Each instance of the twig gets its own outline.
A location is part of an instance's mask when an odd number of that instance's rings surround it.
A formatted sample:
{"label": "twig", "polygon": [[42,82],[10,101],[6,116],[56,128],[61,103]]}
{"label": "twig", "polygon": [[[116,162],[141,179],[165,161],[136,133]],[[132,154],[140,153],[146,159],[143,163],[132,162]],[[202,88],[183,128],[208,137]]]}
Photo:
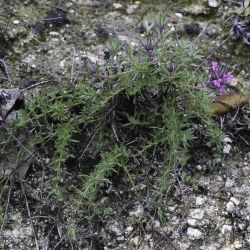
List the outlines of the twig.
{"label": "twig", "polygon": [[58,243],[57,243],[53,249],[54,250],[59,246],[64,239],[64,237],[62,237]]}
{"label": "twig", "polygon": [[50,80],[46,80],[44,81],[38,82],[34,84],[20,90],[22,92],[26,91],[27,90],[31,89],[44,84],[52,81]]}
{"label": "twig", "polygon": [[94,129],[91,134],[87,139],[83,148],[82,154],[81,155],[79,159],[82,159],[84,156],[91,143],[96,135],[98,131],[103,124],[106,124],[106,122],[104,122],[104,119],[112,112],[113,112],[116,106],[115,104],[107,113],[104,117],[97,125]]}
{"label": "twig", "polygon": [[7,132],[14,138],[23,149],[27,152],[36,160],[39,165],[40,165],[40,163],[39,159],[36,158],[34,154],[21,143],[10,130],[10,129],[5,126],[5,123],[2,119],[2,125]]}
{"label": "twig", "polygon": [[229,35],[226,39],[221,42],[218,47],[211,50],[207,53],[208,55],[206,58],[200,65],[198,65],[197,69],[193,72],[194,74],[199,70],[201,66],[203,66],[206,62],[205,60],[206,60],[211,57],[212,57],[214,53],[220,49],[230,38],[232,38],[233,35],[231,35],[233,34]]}
{"label": "twig", "polygon": [[29,216],[30,221],[33,231],[35,240],[36,248],[38,250],[39,250],[39,245],[37,235],[35,229],[34,223],[33,223],[31,214],[27,198],[26,194],[26,190],[24,185],[25,184],[21,183],[21,188],[22,194],[25,200],[26,207],[28,214],[28,218]]}

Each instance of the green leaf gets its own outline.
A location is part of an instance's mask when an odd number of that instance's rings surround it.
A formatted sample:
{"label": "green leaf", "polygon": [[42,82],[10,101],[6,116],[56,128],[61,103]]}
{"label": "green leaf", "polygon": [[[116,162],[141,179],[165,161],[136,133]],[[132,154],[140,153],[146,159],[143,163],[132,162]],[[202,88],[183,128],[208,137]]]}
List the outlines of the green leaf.
{"label": "green leaf", "polygon": [[244,16],[250,16],[250,7],[246,8],[244,12]]}

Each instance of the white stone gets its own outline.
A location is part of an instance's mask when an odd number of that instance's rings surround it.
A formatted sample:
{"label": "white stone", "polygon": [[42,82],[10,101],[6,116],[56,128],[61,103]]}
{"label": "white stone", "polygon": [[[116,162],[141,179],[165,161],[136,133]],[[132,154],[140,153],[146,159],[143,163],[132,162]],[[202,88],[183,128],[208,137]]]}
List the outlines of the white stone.
{"label": "white stone", "polygon": [[240,201],[237,199],[233,197],[231,197],[230,200],[231,201],[237,206],[240,204]]}
{"label": "white stone", "polygon": [[190,227],[188,227],[187,230],[187,234],[189,239],[191,240],[195,240],[203,238],[203,235],[201,231],[197,229]]}
{"label": "white stone", "polygon": [[228,144],[228,143],[232,143],[232,139],[228,136],[225,136],[223,139],[223,143]]}
{"label": "white stone", "polygon": [[197,221],[198,220],[194,219],[189,218],[187,221],[188,225],[192,227],[198,226],[197,225]]}
{"label": "white stone", "polygon": [[160,227],[160,222],[157,220],[155,220],[154,223],[154,228],[156,229]]}
{"label": "white stone", "polygon": [[209,0],[208,3],[209,7],[216,8],[219,6],[220,2],[217,0]]}
{"label": "white stone", "polygon": [[200,165],[197,165],[195,168],[200,171],[204,168]]}
{"label": "white stone", "polygon": [[16,25],[20,23],[20,21],[19,20],[15,20],[14,19],[13,24],[17,24]]}
{"label": "white stone", "polygon": [[122,4],[118,3],[113,3],[113,7],[116,9],[120,9],[124,6]]}
{"label": "white stone", "polygon": [[233,213],[235,210],[235,206],[233,202],[231,201],[230,201],[226,204],[226,208],[227,212]]}
{"label": "white stone", "polygon": [[235,181],[229,178],[227,178],[225,185],[226,188],[231,188],[235,186]]}
{"label": "white stone", "polygon": [[201,220],[204,216],[204,210],[198,209],[194,209],[190,211],[190,214],[193,219],[196,219]]}
{"label": "white stone", "polygon": [[137,246],[139,242],[139,236],[135,236],[137,237],[131,238],[130,243],[135,246]]}
{"label": "white stone", "polygon": [[182,18],[183,17],[182,13],[177,13],[179,12],[175,13],[175,14],[178,18]]}
{"label": "white stone", "polygon": [[136,12],[134,11],[138,8],[139,4],[140,3],[136,3],[134,4],[128,5],[126,12],[127,10],[127,14],[132,14],[134,12]]}
{"label": "white stone", "polygon": [[225,144],[223,147],[223,153],[225,154],[229,154],[231,150],[232,146],[229,144]]}
{"label": "white stone", "polygon": [[55,36],[59,36],[60,34],[58,32],[52,31],[48,33],[50,34],[48,35]]}
{"label": "white stone", "polygon": [[196,198],[196,200],[195,204],[198,206],[200,206],[204,204],[207,198],[205,197],[200,197],[200,196]]}
{"label": "white stone", "polygon": [[232,226],[230,225],[223,225],[221,231],[221,232],[223,235],[227,233],[231,233],[232,231]]}

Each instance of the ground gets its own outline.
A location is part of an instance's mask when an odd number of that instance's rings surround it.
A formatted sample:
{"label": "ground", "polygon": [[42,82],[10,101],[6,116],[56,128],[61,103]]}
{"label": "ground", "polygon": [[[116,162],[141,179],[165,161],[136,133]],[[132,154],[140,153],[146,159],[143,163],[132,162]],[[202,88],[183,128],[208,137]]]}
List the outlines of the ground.
{"label": "ground", "polygon": [[[60,212],[71,202],[44,199],[43,194],[50,191],[51,187],[43,170],[29,162],[30,168],[24,170],[25,186],[4,178],[5,183],[1,183],[5,190],[4,196],[5,204],[3,211],[4,224],[1,228],[0,249],[142,249],[224,249],[250,249],[250,151],[245,138],[249,138],[246,133],[235,135],[235,130],[228,129],[229,137],[233,139],[228,153],[211,160],[206,153],[201,151],[193,154],[192,161],[186,168],[186,175],[171,184],[167,205],[167,219],[161,223],[150,211],[153,201],[146,200],[140,203],[131,198],[134,191],[130,188],[118,186],[114,180],[100,198],[102,205],[108,208],[106,214],[92,218],[88,227],[79,231],[81,238],[74,242],[74,232],[71,241],[65,241],[61,223],[63,216]],[[6,88],[18,87],[24,89],[38,83],[38,87],[23,91],[26,100],[30,100],[45,85],[67,80],[73,83],[82,79],[85,59],[102,63],[107,40],[111,37],[116,37],[120,40],[133,46],[138,46],[142,31],[141,21],[145,19],[151,20],[160,11],[166,15],[170,32],[170,41],[174,37],[188,39],[200,45],[207,56],[207,61],[214,59],[225,62],[230,66],[239,83],[249,84],[249,48],[238,42],[228,39],[230,27],[229,21],[222,25],[223,21],[230,19],[230,13],[236,7],[216,1],[181,1],[167,5],[165,0],[153,4],[149,1],[116,1],[110,0],[100,1],[96,0],[82,1],[60,1],[60,6],[51,1],[15,1],[9,4],[3,4],[0,23],[0,55],[2,60],[6,54],[10,57],[5,60],[7,67],[1,76],[2,86]],[[235,121],[234,114],[217,118],[219,122]],[[149,183],[142,182],[138,188],[146,193]],[[41,20],[45,21],[45,25],[41,25]]]}

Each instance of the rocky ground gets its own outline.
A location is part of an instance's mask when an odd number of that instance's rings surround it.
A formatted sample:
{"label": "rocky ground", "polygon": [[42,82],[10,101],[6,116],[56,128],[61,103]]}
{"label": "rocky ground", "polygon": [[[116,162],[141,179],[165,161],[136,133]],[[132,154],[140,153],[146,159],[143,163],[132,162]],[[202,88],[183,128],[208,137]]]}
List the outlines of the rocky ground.
{"label": "rocky ground", "polygon": [[[6,67],[2,67],[1,83],[3,87],[18,87],[23,89],[38,83],[40,89],[44,85],[68,80],[73,82],[82,79],[86,57],[93,62],[103,60],[106,47],[105,42],[111,37],[115,37],[134,46],[138,46],[138,39],[141,35],[141,20],[153,18],[160,11],[166,15],[170,32],[170,40],[174,37],[189,39],[202,44],[206,53],[210,56],[210,51],[221,45],[214,57],[228,63],[234,71],[239,82],[249,82],[249,48],[230,40],[221,46],[228,35],[230,24],[220,25],[226,20],[234,7],[218,0],[200,1],[155,1],[133,1],[93,0],[60,1],[60,5],[50,1],[12,1],[2,0],[0,14],[0,58],[6,63]],[[98,219],[91,232],[83,233],[82,241],[77,244],[59,245],[62,239],[56,235],[53,239],[53,248],[48,248],[52,241],[50,236],[55,230],[60,237],[60,225],[49,216],[42,218],[44,215],[32,217],[32,224],[27,215],[27,207],[23,204],[18,204],[20,193],[18,188],[9,189],[9,193],[6,197],[9,203],[9,210],[3,211],[8,226],[1,228],[0,249],[37,249],[35,244],[33,226],[39,224],[37,240],[42,249],[187,249],[222,250],[250,249],[250,151],[240,143],[233,143],[224,160],[218,159],[218,168],[211,170],[209,159],[194,165],[190,170],[190,178],[172,186],[173,191],[169,197],[168,206],[168,220],[163,224],[148,215],[147,204],[129,203],[129,189],[126,194],[110,189],[118,200],[113,206],[113,213]],[[24,92],[27,99],[37,90]],[[110,202],[105,195],[102,199],[103,204]],[[50,233],[45,229],[48,224],[52,224]],[[91,240],[91,244],[84,238],[85,233]],[[32,177],[28,180],[32,183],[36,179]],[[143,184],[140,189],[148,189]]]}

